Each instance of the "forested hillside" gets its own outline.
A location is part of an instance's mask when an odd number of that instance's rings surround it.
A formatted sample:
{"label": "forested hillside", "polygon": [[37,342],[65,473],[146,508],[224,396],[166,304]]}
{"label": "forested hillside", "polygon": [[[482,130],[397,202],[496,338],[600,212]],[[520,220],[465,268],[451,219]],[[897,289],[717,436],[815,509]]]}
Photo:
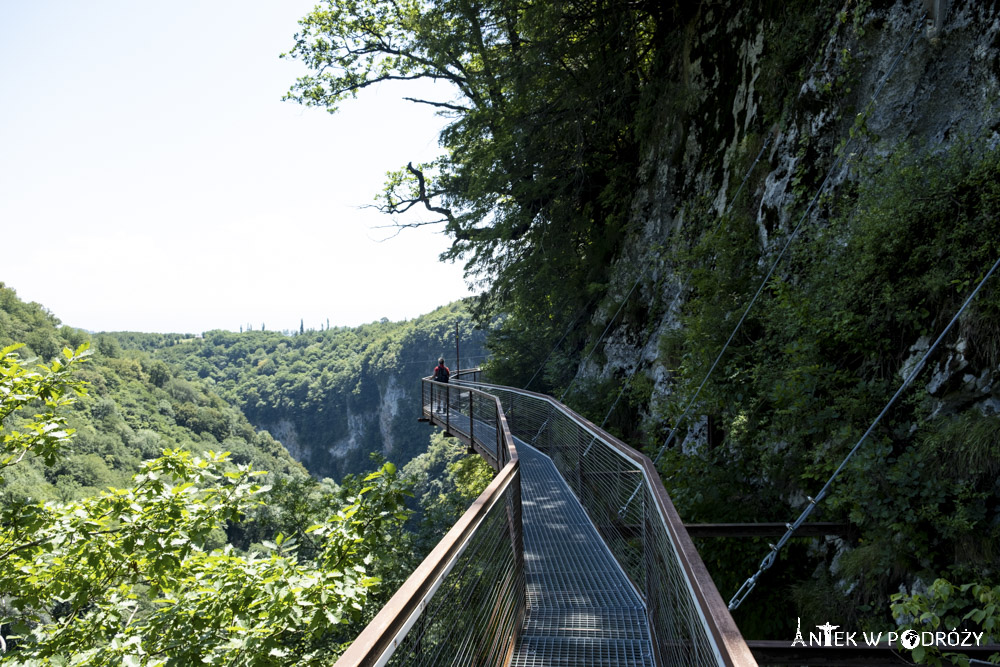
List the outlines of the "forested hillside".
{"label": "forested hillside", "polygon": [[37,460],[29,460],[10,473],[0,491],[1,498],[30,498],[41,500],[81,498],[112,486],[123,486],[138,469],[143,460],[156,457],[165,449],[183,449],[198,453],[209,450],[232,452],[233,461],[276,473],[300,476],[308,474],[268,432],[255,429],[240,411],[221,398],[208,381],[181,377],[170,366],[139,350],[123,350],[114,337],[102,334],[94,335],[63,325],[39,303],[23,303],[12,290],[0,283],[0,347],[24,342],[19,354],[25,359],[36,357],[45,362],[60,356],[62,348],[74,349],[84,343],[90,343],[92,354],[88,363],[77,371],[77,377],[88,384],[88,394],[75,403],[67,415],[67,424],[76,430],[72,449],[56,465],[46,468]]}
{"label": "forested hillside", "polygon": [[[662,477],[685,521],[791,522],[836,470],[1000,254],[1000,110],[1000,15],[995,3],[885,1],[633,3],[474,3],[445,0],[428,5],[388,3],[326,4],[303,19],[291,53],[314,70],[291,88],[289,99],[336,111],[359,89],[387,80],[423,78],[451,85],[415,101],[436,106],[451,123],[441,136],[443,155],[432,163],[399,165],[387,181],[381,205],[402,227],[411,208],[431,209],[454,242],[445,256],[465,258],[467,272],[487,285],[477,313],[486,321],[504,315],[489,341],[493,379],[561,394],[573,405],[658,458]],[[812,518],[848,523],[850,539],[793,540],[735,615],[747,637],[790,637],[796,615],[804,626],[834,618],[849,628],[891,628],[907,616],[890,612],[891,595],[903,591],[909,610],[976,608],[970,592],[944,603],[947,586],[927,587],[937,577],[996,586],[1000,521],[999,373],[1000,289],[994,276],[964,313],[911,387],[864,440]],[[762,540],[712,540],[699,545],[724,597],[729,598],[769,552]]]}
{"label": "forested hillside", "polygon": [[472,328],[470,314],[460,301],[406,322],[381,321],[356,327],[342,327],[289,334],[265,331],[209,331],[201,337],[178,338],[154,334],[118,333],[113,335],[123,348],[148,350],[153,358],[184,370],[181,376],[194,382],[207,381],[220,395],[238,407],[257,428],[269,431],[315,476],[337,478],[369,468],[369,455],[374,451],[402,465],[426,449],[430,430],[418,423],[420,378],[430,375],[439,356],[445,356],[454,370],[456,325],[458,329],[462,367],[484,362],[484,331]]}

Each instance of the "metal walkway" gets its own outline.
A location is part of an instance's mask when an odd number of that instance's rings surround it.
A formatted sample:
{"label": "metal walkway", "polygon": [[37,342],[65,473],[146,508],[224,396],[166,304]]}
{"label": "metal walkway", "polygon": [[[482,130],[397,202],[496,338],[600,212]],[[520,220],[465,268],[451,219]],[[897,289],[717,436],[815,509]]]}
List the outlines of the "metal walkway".
{"label": "metal walkway", "polygon": [[751,667],[757,664],[729,614],[648,457],[632,449],[549,396],[472,380],[440,384],[427,377],[421,383],[421,419],[446,430],[484,458],[497,475],[339,659],[335,667],[430,666],[551,667],[633,665],[644,667]]}
{"label": "metal walkway", "polygon": [[654,665],[651,641],[642,601],[550,459],[536,449],[514,438],[521,465],[522,512],[527,604],[527,614],[510,664],[514,667],[613,665]]}
{"label": "metal walkway", "polygon": [[[510,664],[515,667],[634,665],[654,667],[652,647],[644,603],[549,456],[515,436],[514,442],[520,462],[525,581],[527,609]],[[469,432],[470,420],[464,414],[451,415],[450,426],[458,432]],[[492,424],[475,419],[475,430],[489,440],[497,438]]]}

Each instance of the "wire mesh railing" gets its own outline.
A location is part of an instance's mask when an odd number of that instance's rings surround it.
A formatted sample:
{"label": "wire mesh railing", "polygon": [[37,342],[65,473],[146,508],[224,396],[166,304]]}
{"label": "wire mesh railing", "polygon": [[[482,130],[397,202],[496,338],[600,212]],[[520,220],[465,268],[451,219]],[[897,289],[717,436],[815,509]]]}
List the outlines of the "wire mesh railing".
{"label": "wire mesh railing", "polygon": [[512,532],[509,525],[520,508],[516,501],[517,487],[509,484],[477,527],[468,546],[457,559],[447,579],[426,604],[414,626],[399,643],[387,665],[504,665],[509,656],[524,610],[523,575],[517,555],[520,536]]}
{"label": "wire mesh railing", "polygon": [[[525,591],[519,462],[508,427],[496,396],[466,386],[438,383],[427,379],[422,382],[422,415],[473,447],[497,472],[494,479],[336,663],[336,667],[354,667],[384,665],[504,665],[508,662],[525,613]],[[466,377],[479,377],[470,371]]]}
{"label": "wire mesh railing", "polygon": [[495,479],[337,662],[338,667],[361,665],[503,665],[508,663],[525,615],[525,585],[520,473],[514,438],[526,441],[550,457],[618,561],[644,599],[657,665],[752,665],[756,664],[664,490],[652,462],[550,397],[512,388],[476,383],[482,376],[470,368],[449,384],[423,380],[421,415],[475,449],[497,472]]}
{"label": "wire mesh railing", "polygon": [[756,665],[754,660],[682,524],[651,461],[552,398],[530,392],[501,386],[480,384],[476,387],[499,397],[512,435],[548,454],[588,514],[609,548],[644,598],[658,665]]}
{"label": "wire mesh railing", "polygon": [[472,368],[468,369],[463,369],[455,371],[455,376],[457,380],[472,382],[480,382],[482,378],[482,370],[479,368]]}
{"label": "wire mesh railing", "polygon": [[[507,464],[513,451],[513,444],[504,441],[503,434],[495,425],[501,417],[497,400],[494,396],[458,383],[441,383],[426,379],[422,382],[422,413],[425,419],[432,420],[445,428],[446,433],[457,437],[477,451],[497,471]],[[471,370],[466,377],[474,377]]]}

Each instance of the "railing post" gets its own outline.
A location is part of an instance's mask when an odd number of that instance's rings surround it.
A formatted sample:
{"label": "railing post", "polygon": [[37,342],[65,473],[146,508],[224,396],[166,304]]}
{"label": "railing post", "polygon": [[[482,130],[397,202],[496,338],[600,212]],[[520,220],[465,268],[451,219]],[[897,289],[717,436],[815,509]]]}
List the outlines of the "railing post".
{"label": "railing post", "polygon": [[497,458],[500,463],[501,469],[506,463],[501,446],[501,432],[499,414],[498,412],[495,416],[494,424],[496,439],[496,444]]}
{"label": "railing post", "polygon": [[423,420],[431,419],[433,416],[433,386],[428,382],[424,380],[421,380],[421,412],[420,419]]}
{"label": "railing post", "polygon": [[445,432],[450,435],[450,389],[451,385],[449,384],[444,385],[446,397],[445,416],[445,421],[446,423],[445,428]]}
{"label": "railing post", "polygon": [[475,441],[474,432],[474,419],[473,408],[474,404],[473,393],[471,390],[468,392],[469,400],[469,409],[470,431],[470,443]]}
{"label": "railing post", "polygon": [[414,653],[417,659],[418,665],[423,657],[423,638],[426,628],[426,618],[425,614],[421,614],[418,619],[415,628],[411,629],[411,632],[416,632],[417,640],[414,649]]}
{"label": "railing post", "polygon": [[575,467],[576,469],[576,474],[577,494],[579,498],[583,498],[584,490],[584,463],[583,459],[586,454],[586,450],[580,451],[578,449],[576,459],[577,463]]}
{"label": "railing post", "polygon": [[545,436],[547,452],[546,453],[554,459],[558,458],[555,451],[552,448],[552,419],[556,413],[556,409],[550,405],[549,408],[549,413],[545,420],[549,425],[545,432]]}

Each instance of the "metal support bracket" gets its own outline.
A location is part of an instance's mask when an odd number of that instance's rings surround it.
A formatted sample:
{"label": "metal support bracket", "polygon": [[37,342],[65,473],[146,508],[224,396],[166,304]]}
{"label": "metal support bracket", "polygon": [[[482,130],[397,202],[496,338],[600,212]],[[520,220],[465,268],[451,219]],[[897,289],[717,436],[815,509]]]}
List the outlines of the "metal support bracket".
{"label": "metal support bracket", "polygon": [[951,0],[923,0],[923,9],[926,15],[928,37],[932,39],[938,37],[945,20],[952,4]]}

